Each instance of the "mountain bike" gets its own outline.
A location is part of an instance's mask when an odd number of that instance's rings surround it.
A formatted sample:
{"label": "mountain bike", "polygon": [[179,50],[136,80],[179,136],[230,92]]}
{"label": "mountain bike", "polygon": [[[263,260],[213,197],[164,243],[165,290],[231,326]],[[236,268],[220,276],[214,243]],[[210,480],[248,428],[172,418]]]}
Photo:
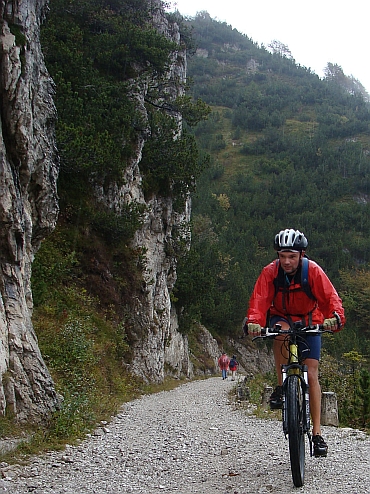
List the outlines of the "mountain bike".
{"label": "mountain bike", "polygon": [[298,348],[298,343],[304,334],[319,335],[326,332],[332,333],[332,331],[326,329],[321,325],[302,327],[302,323],[293,323],[290,329],[282,329],[280,325],[277,325],[273,328],[262,328],[261,336],[256,336],[253,340],[260,338],[274,338],[280,335],[284,336],[284,344],[288,351],[288,362],[281,367],[282,377],[283,405],[282,412],[282,417],[283,431],[289,442],[289,446],[291,470],[294,485],[297,487],[302,487],[304,482],[305,462],[305,443],[304,436],[307,435],[310,447],[310,454],[312,457],[312,438],[310,430],[310,416],[308,370],[303,361],[302,355]]}

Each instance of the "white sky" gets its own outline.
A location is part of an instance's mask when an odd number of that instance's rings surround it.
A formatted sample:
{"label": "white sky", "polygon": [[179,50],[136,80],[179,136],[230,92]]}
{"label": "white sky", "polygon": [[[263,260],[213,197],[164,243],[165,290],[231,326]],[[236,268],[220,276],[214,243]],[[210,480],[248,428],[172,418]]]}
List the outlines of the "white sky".
{"label": "white sky", "polygon": [[361,82],[370,95],[370,0],[349,0],[341,2],[337,0],[312,0],[304,2],[297,0],[170,0],[171,10],[177,9],[183,16],[193,16],[200,11],[207,11],[213,19],[227,23],[259,44],[264,44],[266,48],[271,41],[275,39],[288,46],[296,63],[309,68],[319,76],[323,77],[323,70],[328,62],[340,65],[345,75],[352,76]]}

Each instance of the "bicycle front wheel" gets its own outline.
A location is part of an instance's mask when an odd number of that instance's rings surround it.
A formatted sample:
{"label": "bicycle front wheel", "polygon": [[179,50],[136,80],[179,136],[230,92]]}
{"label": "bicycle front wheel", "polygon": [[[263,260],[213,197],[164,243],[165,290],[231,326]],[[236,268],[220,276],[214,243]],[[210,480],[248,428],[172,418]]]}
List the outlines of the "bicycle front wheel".
{"label": "bicycle front wheel", "polygon": [[286,396],[285,399],[287,427],[289,446],[291,469],[294,484],[297,488],[303,486],[304,481],[305,459],[304,428],[304,415],[303,410],[304,400],[304,396],[300,379],[298,375],[292,375],[287,378]]}

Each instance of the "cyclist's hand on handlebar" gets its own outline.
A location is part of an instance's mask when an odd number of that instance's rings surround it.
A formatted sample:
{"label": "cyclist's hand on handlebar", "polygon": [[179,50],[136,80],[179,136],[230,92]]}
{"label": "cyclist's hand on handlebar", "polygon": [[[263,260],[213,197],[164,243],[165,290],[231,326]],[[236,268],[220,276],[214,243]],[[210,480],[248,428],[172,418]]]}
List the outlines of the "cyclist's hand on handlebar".
{"label": "cyclist's hand on handlebar", "polygon": [[323,327],[326,329],[335,329],[337,325],[337,321],[336,318],[328,318],[330,319],[325,319],[323,323]]}
{"label": "cyclist's hand on handlebar", "polygon": [[326,319],[324,320],[323,325],[324,329],[327,329],[333,331],[333,332],[340,331],[341,327],[341,321],[339,316],[335,313],[335,317]]}
{"label": "cyclist's hand on handlebar", "polygon": [[255,323],[248,323],[248,334],[253,337],[256,337],[261,335],[261,329],[262,329],[260,325]]}

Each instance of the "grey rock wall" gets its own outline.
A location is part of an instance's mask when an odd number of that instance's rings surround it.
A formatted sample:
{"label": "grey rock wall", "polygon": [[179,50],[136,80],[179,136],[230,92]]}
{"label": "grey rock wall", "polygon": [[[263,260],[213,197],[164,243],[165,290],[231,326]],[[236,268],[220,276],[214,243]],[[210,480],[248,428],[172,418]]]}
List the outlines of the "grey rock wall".
{"label": "grey rock wall", "polygon": [[56,184],[58,165],[54,136],[55,109],[53,102],[53,85],[44,64],[39,41],[40,24],[46,4],[45,0],[25,1],[1,1],[0,65],[1,73],[0,87],[1,91],[0,166],[0,374],[0,414],[14,413],[18,420],[40,420],[57,407],[58,401],[53,382],[40,353],[31,320],[32,308],[32,299],[30,283],[31,264],[42,239],[55,228],[58,212]]}
{"label": "grey rock wall", "polygon": [[[144,263],[142,291],[131,300],[129,315],[131,332],[135,332],[132,344],[133,359],[131,370],[146,381],[162,382],[166,374],[191,377],[193,373],[189,355],[187,338],[182,336],[178,331],[177,317],[171,301],[171,293],[177,277],[176,270],[176,258],[168,252],[168,247],[176,241],[177,232],[189,223],[191,211],[190,197],[187,198],[184,209],[180,212],[174,210],[172,198],[156,196],[146,199],[142,189],[142,176],[140,170],[140,162],[148,129],[144,129],[139,137],[136,155],[125,171],[123,185],[112,184],[108,192],[102,190],[98,191],[98,198],[119,215],[125,205],[134,201],[146,207],[141,229],[136,232],[132,247],[143,253]],[[183,84],[186,80],[186,56],[180,45],[180,36],[178,26],[167,22],[161,4],[154,1],[158,8],[153,8],[153,24],[160,32],[179,44],[179,49],[173,56],[173,62],[167,73],[167,90],[173,99],[184,93]],[[132,80],[132,94],[142,115],[144,121],[148,121],[144,102],[149,84],[153,85],[156,81]],[[181,133],[181,115],[175,116],[179,129]]]}

